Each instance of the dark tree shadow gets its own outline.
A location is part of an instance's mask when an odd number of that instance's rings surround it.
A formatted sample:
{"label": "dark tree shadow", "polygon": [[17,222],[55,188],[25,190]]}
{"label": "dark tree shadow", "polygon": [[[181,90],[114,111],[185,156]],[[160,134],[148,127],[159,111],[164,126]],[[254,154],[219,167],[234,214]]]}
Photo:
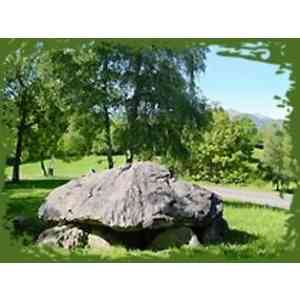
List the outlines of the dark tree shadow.
{"label": "dark tree shadow", "polygon": [[[12,239],[16,239],[28,244],[32,243],[45,228],[45,226],[38,217],[38,210],[42,203],[45,201],[48,191],[60,186],[66,182],[66,180],[56,179],[48,179],[46,180],[26,180],[16,183],[7,182],[3,193],[6,199],[6,210],[2,220],[1,221],[1,225],[8,229],[11,235]],[[22,191],[27,189],[30,190],[38,189],[45,190],[37,193],[29,193],[22,195]]]}
{"label": "dark tree shadow", "polygon": [[283,211],[288,212],[288,210],[282,208],[276,207],[265,206],[261,204],[252,203],[248,202],[227,201],[226,201],[225,199],[224,203],[225,205],[225,209],[226,211],[226,207],[238,208],[241,209],[256,208],[260,209],[263,208],[267,208],[268,210],[281,211],[281,212]]}
{"label": "dark tree shadow", "polygon": [[45,226],[38,217],[38,210],[44,199],[40,197],[28,197],[24,198],[20,198],[11,200],[7,202],[7,207],[6,212],[2,221],[3,226],[8,229],[13,239],[17,239],[22,241],[25,243],[32,243],[37,238],[41,231],[45,229]]}
{"label": "dark tree shadow", "polygon": [[226,234],[224,244],[231,245],[244,245],[252,242],[258,239],[258,236],[253,234],[247,233],[249,232],[234,229],[230,229],[228,233]]}
{"label": "dark tree shadow", "polygon": [[70,180],[64,179],[42,179],[38,180],[23,180],[18,183],[14,183],[8,180],[5,184],[5,190],[10,191],[8,190],[27,189],[35,189],[33,188],[42,189],[53,189],[64,184],[68,182]]}

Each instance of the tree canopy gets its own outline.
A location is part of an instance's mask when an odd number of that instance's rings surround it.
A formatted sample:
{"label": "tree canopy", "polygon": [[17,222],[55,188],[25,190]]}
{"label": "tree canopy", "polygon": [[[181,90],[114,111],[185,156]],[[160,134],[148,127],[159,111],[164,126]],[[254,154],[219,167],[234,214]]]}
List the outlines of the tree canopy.
{"label": "tree canopy", "polygon": [[[167,48],[159,48],[154,46],[136,49],[113,43],[85,44],[78,50],[61,51],[56,57],[56,61],[68,66],[59,69],[61,80],[65,82],[65,89],[70,95],[82,130],[86,127],[85,137],[103,135],[109,167],[113,167],[113,140],[117,143],[119,148],[127,155],[127,161],[131,162],[135,154],[152,156],[156,154],[164,155],[171,153],[181,158],[186,151],[180,137],[185,126],[204,126],[207,120],[207,115],[205,98],[197,91],[196,79],[199,74],[205,70],[205,60],[206,48],[189,48],[178,52]],[[112,136],[112,127],[115,127],[114,136]],[[86,141],[92,141],[89,137]]]}
{"label": "tree canopy", "polygon": [[155,155],[172,156],[181,159],[186,158],[188,153],[182,138],[184,130],[188,128],[199,128],[207,123],[208,117],[206,100],[202,95],[196,83],[200,74],[205,71],[205,60],[208,49],[204,47],[192,47],[174,50],[164,47],[150,46],[142,48],[135,48],[115,43],[103,42],[99,43],[89,42],[75,49],[68,48],[52,50],[45,50],[42,43],[38,43],[33,50],[26,53],[22,47],[7,57],[5,77],[2,96],[5,106],[16,110],[15,129],[15,144],[13,174],[13,181],[19,181],[19,166],[23,158],[40,160],[45,176],[47,171],[42,161],[53,155],[62,155],[65,145],[76,139],[81,155],[87,154],[95,145],[95,141],[101,141],[108,160],[108,167],[113,168],[113,144],[117,144],[117,148],[127,155],[127,161],[132,162],[134,155],[151,157]]}
{"label": "tree canopy", "polygon": [[250,165],[253,161],[253,153],[255,145],[255,137],[257,130],[254,124],[250,119],[244,118],[231,120],[227,112],[222,109],[218,108],[213,110],[212,114],[213,116],[210,125],[203,135],[192,143],[192,157],[190,165],[190,173],[194,178],[219,183],[238,183],[245,182],[251,174],[251,170]]}
{"label": "tree canopy", "polygon": [[9,110],[15,110],[15,119],[11,121],[10,125],[14,133],[15,139],[15,145],[12,181],[19,181],[20,178],[19,169],[24,151],[27,147],[29,157],[41,159],[55,150],[55,146],[59,135],[63,132],[65,127],[64,116],[61,94],[59,93],[60,85],[58,81],[52,76],[51,69],[51,63],[49,57],[49,52],[43,50],[43,45],[38,43],[30,54],[26,54],[22,47],[17,50],[8,56],[5,62],[5,71],[4,84],[2,90],[2,104]]}

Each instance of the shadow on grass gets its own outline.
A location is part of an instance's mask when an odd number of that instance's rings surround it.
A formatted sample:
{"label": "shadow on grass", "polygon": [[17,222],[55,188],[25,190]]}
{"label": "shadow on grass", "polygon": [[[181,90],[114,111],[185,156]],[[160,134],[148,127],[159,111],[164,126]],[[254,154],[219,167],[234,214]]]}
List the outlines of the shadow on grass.
{"label": "shadow on grass", "polygon": [[38,180],[23,180],[18,183],[14,183],[8,180],[5,184],[5,190],[30,189],[53,189],[64,184],[68,182],[70,180],[62,179],[42,179]]}
{"label": "shadow on grass", "polygon": [[245,245],[255,241],[258,240],[258,236],[249,233],[245,231],[242,231],[234,229],[230,229],[226,236],[224,243],[224,244],[229,245]]}
{"label": "shadow on grass", "polygon": [[16,183],[6,182],[3,193],[6,204],[6,210],[1,223],[10,232],[12,239],[20,240],[24,244],[32,244],[40,233],[41,231],[45,229],[45,225],[38,219],[38,209],[44,201],[49,191],[65,183],[65,180],[60,180],[51,179],[47,180],[26,180]]}
{"label": "shadow on grass", "polygon": [[39,220],[38,215],[38,210],[40,206],[44,201],[44,197],[34,196],[29,197],[10,199],[7,203],[7,208],[2,222],[4,226],[8,229],[13,239],[18,239],[22,240],[24,244],[31,243],[37,238],[41,231],[45,229],[45,225]]}
{"label": "shadow on grass", "polygon": [[265,206],[265,205],[253,203],[247,202],[241,202],[230,200],[226,200],[225,198],[224,202],[225,208],[226,211],[226,207],[229,207],[241,209],[247,209],[251,208],[260,209],[266,209],[271,210],[284,212],[288,212],[287,210],[282,208],[276,207]]}

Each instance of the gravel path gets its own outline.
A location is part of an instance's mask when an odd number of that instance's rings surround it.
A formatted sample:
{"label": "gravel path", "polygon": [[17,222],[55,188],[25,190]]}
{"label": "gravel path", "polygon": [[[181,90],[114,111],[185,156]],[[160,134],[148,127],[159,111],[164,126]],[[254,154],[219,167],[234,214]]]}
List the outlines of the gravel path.
{"label": "gravel path", "polygon": [[289,194],[285,194],[282,199],[278,193],[272,192],[261,192],[251,191],[239,189],[227,188],[219,186],[211,186],[205,185],[206,188],[220,195],[225,199],[229,199],[233,201],[241,202],[245,202],[263,205],[273,207],[285,209],[289,209],[292,202],[293,196]]}

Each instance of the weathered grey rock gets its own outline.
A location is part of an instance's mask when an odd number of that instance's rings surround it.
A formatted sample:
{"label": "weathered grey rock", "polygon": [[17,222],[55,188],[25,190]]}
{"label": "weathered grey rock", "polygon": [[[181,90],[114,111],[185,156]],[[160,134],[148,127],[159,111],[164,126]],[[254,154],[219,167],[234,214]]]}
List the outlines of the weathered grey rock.
{"label": "weathered grey rock", "polygon": [[186,227],[181,227],[177,228],[173,228],[167,229],[163,232],[157,235],[157,236],[152,242],[149,246],[150,249],[157,250],[161,250],[173,247],[177,247],[178,248],[182,246],[187,245],[194,247],[200,245],[199,241],[197,237],[191,229]]}
{"label": "weathered grey rock", "polygon": [[88,248],[95,249],[107,249],[111,248],[111,245],[105,238],[98,234],[93,233],[89,233],[91,234],[88,234],[87,245]]}
{"label": "weathered grey rock", "polygon": [[223,201],[215,194],[211,192],[196,185],[187,182],[181,181],[172,181],[171,186],[175,194],[175,200],[169,213],[170,215],[174,215],[178,220],[182,220],[189,219],[195,221],[184,225],[205,227],[209,224],[214,220],[222,216],[223,210]]}
{"label": "weathered grey rock", "polygon": [[176,181],[167,169],[151,162],[139,162],[124,167],[116,168],[100,173],[92,173],[70,182],[52,191],[39,211],[39,215],[44,221],[62,223],[78,223],[96,225],[103,225],[118,231],[137,231],[145,229],[165,228],[175,226],[198,227],[205,227],[222,215],[223,207],[222,200],[210,191],[182,181]]}
{"label": "weathered grey rock", "polygon": [[196,234],[193,232],[193,234],[188,244],[190,247],[197,247],[201,245],[201,243],[200,243],[198,238]]}
{"label": "weathered grey rock", "polygon": [[57,226],[46,230],[41,233],[37,240],[37,244],[41,246],[56,247],[61,247],[70,250],[79,247],[83,247],[87,244],[88,234],[80,228],[75,227],[71,225],[64,225],[62,226]]}

